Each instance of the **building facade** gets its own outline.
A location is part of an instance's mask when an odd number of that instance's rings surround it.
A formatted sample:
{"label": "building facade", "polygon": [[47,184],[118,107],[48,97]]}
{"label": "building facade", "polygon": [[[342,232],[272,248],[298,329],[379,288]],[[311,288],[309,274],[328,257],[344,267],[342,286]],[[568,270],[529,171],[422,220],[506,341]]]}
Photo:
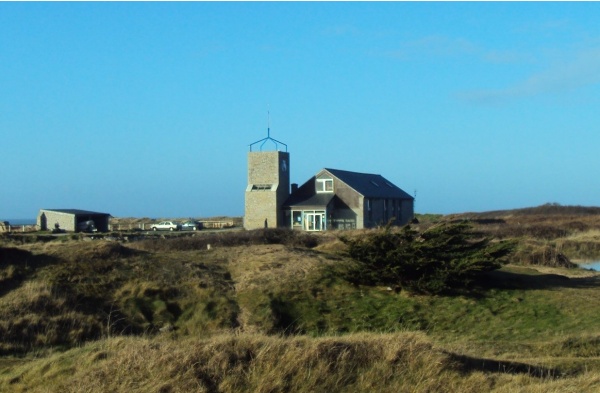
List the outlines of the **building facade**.
{"label": "building facade", "polygon": [[92,229],[92,227],[101,232],[108,232],[109,228],[109,222],[110,214],[76,209],[41,209],[38,214],[37,219],[37,226],[42,230],[49,230],[57,228],[62,230],[71,232],[88,231]]}
{"label": "building facade", "polygon": [[357,229],[373,227],[390,223],[394,225],[404,225],[410,222],[414,216],[414,198],[382,176],[377,174],[360,173],[326,168],[320,171],[300,187],[295,189],[283,206],[290,218],[288,225],[292,229],[308,231],[318,231],[330,229]]}
{"label": "building facade", "polygon": [[245,207],[244,228],[251,229],[269,227],[290,228],[295,230],[320,231],[331,229],[355,229],[368,228],[391,223],[395,225],[405,225],[414,218],[414,198],[381,175],[324,168],[300,187],[296,184],[290,184],[290,153],[281,151],[255,152],[249,151],[248,156],[248,183],[245,194]]}

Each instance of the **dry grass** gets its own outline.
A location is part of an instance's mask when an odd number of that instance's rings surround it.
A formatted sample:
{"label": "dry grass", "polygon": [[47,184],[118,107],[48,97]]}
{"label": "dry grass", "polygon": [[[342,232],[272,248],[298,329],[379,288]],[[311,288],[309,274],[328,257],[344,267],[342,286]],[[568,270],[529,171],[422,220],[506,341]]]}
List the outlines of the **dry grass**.
{"label": "dry grass", "polygon": [[[549,261],[576,248],[599,243],[599,219],[575,214],[549,217],[513,213],[473,217],[476,229],[499,237],[520,235],[524,263],[542,251],[541,265],[521,266],[510,265],[490,277],[473,296],[429,297],[389,291],[385,288],[353,286],[344,279],[344,271],[350,263],[335,232],[317,236],[268,230],[230,232],[122,243],[66,237],[62,240],[19,243],[10,238],[7,244],[19,251],[1,251],[0,269],[0,391],[29,392],[493,392],[600,392],[600,337],[596,334],[600,316],[599,274],[581,270],[547,266]],[[560,226],[561,238],[545,238],[552,222]]]}
{"label": "dry grass", "polygon": [[280,229],[272,228],[247,231],[239,231],[207,233],[203,232],[197,233],[193,233],[188,236],[175,236],[164,239],[159,238],[145,240],[135,243],[134,247],[141,250],[150,251],[178,251],[203,250],[212,247],[229,247],[245,245],[245,246],[267,244],[283,244],[291,247],[314,248],[319,244],[320,240],[329,236],[302,232],[295,232],[285,229]]}
{"label": "dry grass", "polygon": [[44,359],[33,360],[25,365],[14,367],[12,373],[1,380],[0,388],[15,391],[41,392],[46,391],[77,392],[344,392],[526,392],[591,391],[600,387],[600,377],[587,372],[575,377],[557,378],[550,370],[518,368],[518,364],[499,363],[488,366],[480,362],[470,362],[463,357],[437,348],[422,333],[364,334],[322,338],[297,337],[287,338],[259,335],[221,335],[208,340],[188,339],[173,341],[166,339],[122,338],[103,341]]}
{"label": "dry grass", "polygon": [[391,334],[356,334],[337,337],[285,337],[250,334],[237,335],[227,334],[201,340],[190,338],[175,341],[165,338],[120,338],[101,341],[62,353],[21,364],[13,362],[11,371],[0,373],[0,390],[16,392],[216,392],[357,392],[499,392],[593,392],[600,388],[600,374],[592,372],[583,372],[574,376],[557,375],[552,368],[529,366],[515,362],[507,362],[478,359],[447,351],[437,347],[423,334],[406,332]]}
{"label": "dry grass", "polygon": [[565,266],[569,265],[569,260],[592,260],[600,256],[600,208],[575,206],[561,206],[554,204],[548,204],[539,207],[505,211],[457,214],[440,218],[441,221],[454,221],[467,220],[474,225],[476,230],[487,236],[498,239],[516,239],[521,243],[513,261],[525,264],[532,265]]}
{"label": "dry grass", "polygon": [[541,207],[516,210],[479,213],[469,213],[446,216],[442,220],[468,220],[483,232],[499,238],[512,238],[527,237],[542,240],[552,240],[571,236],[586,232],[600,230],[600,208],[590,208],[575,206],[551,206],[545,205]]}
{"label": "dry grass", "polygon": [[295,282],[302,281],[321,267],[329,262],[322,254],[304,249],[290,249],[282,245],[265,245],[261,246],[254,246],[250,254],[247,247],[235,247],[215,250],[214,252],[229,261],[228,266],[235,284],[235,288],[239,292],[251,289],[264,288],[277,281],[281,286],[291,285]]}
{"label": "dry grass", "polygon": [[0,343],[0,354],[10,354],[33,350],[38,347],[64,345],[70,346],[74,344],[101,337],[103,327],[93,315],[87,315],[71,305],[70,300],[66,294],[60,293],[43,283],[28,281],[22,285],[4,296],[0,305],[0,313],[3,317],[0,321],[0,335],[3,339]]}

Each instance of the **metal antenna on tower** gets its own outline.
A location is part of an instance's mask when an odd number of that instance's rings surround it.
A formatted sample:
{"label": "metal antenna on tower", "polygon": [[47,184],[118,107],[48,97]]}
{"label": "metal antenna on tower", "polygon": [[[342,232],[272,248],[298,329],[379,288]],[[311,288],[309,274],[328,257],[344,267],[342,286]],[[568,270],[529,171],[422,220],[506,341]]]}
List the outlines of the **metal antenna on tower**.
{"label": "metal antenna on tower", "polygon": [[280,144],[284,146],[285,146],[285,150],[287,153],[287,144],[270,137],[270,112],[268,109],[268,122],[267,133],[267,137],[253,143],[249,145],[251,152],[253,146],[261,142],[260,147],[261,152],[263,150],[262,149],[266,142],[269,141],[273,142],[275,146],[275,149],[278,150]]}

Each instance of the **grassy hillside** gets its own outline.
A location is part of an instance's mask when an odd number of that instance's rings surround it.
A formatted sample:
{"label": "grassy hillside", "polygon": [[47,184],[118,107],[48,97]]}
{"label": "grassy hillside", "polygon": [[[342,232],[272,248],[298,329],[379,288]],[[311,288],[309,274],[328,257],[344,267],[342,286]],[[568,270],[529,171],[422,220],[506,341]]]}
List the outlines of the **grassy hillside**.
{"label": "grassy hillside", "polygon": [[418,216],[422,226],[428,226],[438,222],[467,220],[479,231],[485,235],[500,239],[512,238],[520,240],[520,248],[514,260],[518,263],[540,265],[568,265],[567,260],[593,260],[600,257],[600,207],[562,206],[555,204],[547,204],[538,207],[478,213],[467,213],[444,216],[436,215],[430,215]]}
{"label": "grassy hillside", "polygon": [[[122,242],[71,237],[28,239],[13,235],[2,238],[0,245],[0,391],[235,392],[337,391],[442,392],[530,392],[595,391],[600,389],[600,277],[597,273],[573,268],[567,263],[554,263],[551,257],[534,259],[531,255],[544,246],[568,261],[581,255],[564,246],[566,240],[584,247],[591,257],[598,241],[593,233],[600,229],[600,215],[594,209],[578,215],[569,207],[565,210],[532,214],[518,211],[427,217],[417,225],[424,227],[443,221],[470,219],[476,230],[496,238],[515,238],[520,244],[511,264],[498,271],[488,273],[468,292],[452,296],[427,296],[393,291],[386,287],[354,286],[346,275],[355,262],[349,259],[336,233],[308,234],[278,230],[201,233],[192,236]],[[544,237],[547,232],[522,228],[552,228],[561,236]]]}

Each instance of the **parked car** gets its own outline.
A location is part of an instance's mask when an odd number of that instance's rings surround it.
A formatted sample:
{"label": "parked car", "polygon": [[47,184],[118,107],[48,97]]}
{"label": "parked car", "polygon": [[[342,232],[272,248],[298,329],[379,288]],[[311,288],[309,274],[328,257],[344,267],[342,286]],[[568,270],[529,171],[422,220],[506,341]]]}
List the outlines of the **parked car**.
{"label": "parked car", "polygon": [[97,229],[93,220],[89,220],[87,221],[83,221],[78,223],[77,226],[77,230],[81,232],[88,232],[90,233],[97,232]]}
{"label": "parked car", "polygon": [[191,220],[190,220],[181,224],[181,230],[192,230],[194,231],[202,229],[202,223],[197,221]]}
{"label": "parked car", "polygon": [[176,223],[172,221],[163,221],[161,222],[156,224],[152,224],[151,229],[154,231],[161,230],[165,230],[176,231],[181,229],[181,225]]}

